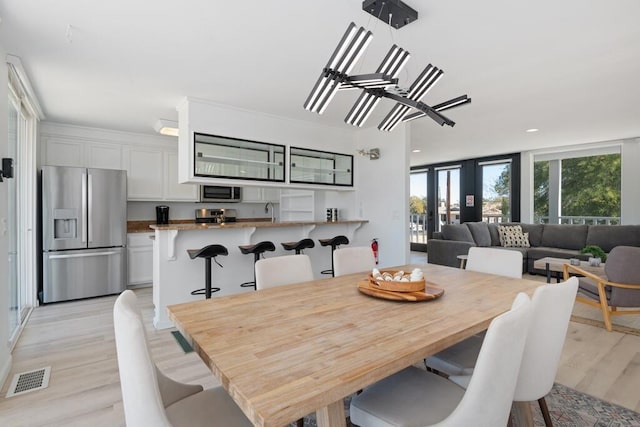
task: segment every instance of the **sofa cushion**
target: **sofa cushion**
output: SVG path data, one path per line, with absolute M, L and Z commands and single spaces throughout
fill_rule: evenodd
M 489 231 L 491 238 L 491 246 L 500 246 L 500 242 L 498 230 L 498 226 L 501 224 L 495 223 L 490 223 L 492 224 L 488 224 Z
M 489 230 L 488 224 L 484 222 L 469 222 L 465 224 L 469 229 L 477 246 L 484 247 L 491 246 L 492 242 L 491 236 Z
M 500 238 L 501 246 L 506 247 L 530 247 L 529 242 L 527 234 L 523 233 L 521 225 L 514 225 L 512 226 L 498 226 L 498 230 Z
M 463 241 L 466 242 L 475 243 L 472 235 L 469 229 L 466 225 L 462 224 L 446 224 L 441 226 L 442 238 L 445 240 Z
M 543 229 L 541 245 L 545 247 L 579 250 L 586 246 L 586 241 L 588 226 L 584 225 L 552 224 L 545 224 Z
M 618 226 L 598 225 L 589 226 L 585 246 L 590 245 L 596 245 L 603 249 L 606 253 L 610 252 L 615 246 L 640 246 L 640 226 L 636 225 L 622 225 Z
M 530 246 L 541 246 L 543 229 L 544 229 L 544 224 L 527 224 L 523 223 L 521 224 L 523 232 L 528 233 L 529 240 Z

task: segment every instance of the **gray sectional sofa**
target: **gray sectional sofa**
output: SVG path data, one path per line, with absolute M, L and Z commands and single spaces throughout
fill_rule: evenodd
M 470 222 L 462 224 L 442 225 L 442 231 L 434 234 L 433 238 L 429 239 L 427 246 L 429 263 L 451 266 L 456 268 L 460 263 L 457 255 L 468 254 L 468 249 L 472 246 L 501 248 L 497 225 L 520 225 L 525 233 L 528 233 L 530 247 L 508 247 L 503 249 L 520 251 L 523 255 L 523 272 L 544 274 L 544 272 L 533 268 L 534 261 L 541 258 L 548 257 L 589 259 L 589 254 L 580 254 L 580 250 L 588 245 L 596 245 L 600 247 L 607 253 L 615 246 L 640 246 L 640 225 L 568 225 L 546 224 L 527 224 L 521 223 L 491 224 L 480 222 Z

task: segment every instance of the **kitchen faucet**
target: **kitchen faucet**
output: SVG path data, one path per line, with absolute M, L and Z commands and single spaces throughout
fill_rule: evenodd
M 272 202 L 267 202 L 265 205 L 265 213 L 268 213 L 269 211 L 269 206 L 271 206 L 271 222 L 273 223 L 275 222 L 275 218 L 274 205 Z

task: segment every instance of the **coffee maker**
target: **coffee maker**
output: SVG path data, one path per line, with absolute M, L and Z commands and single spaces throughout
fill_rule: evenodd
M 161 225 L 165 224 L 169 224 L 169 207 L 164 205 L 158 205 L 160 206 L 156 206 L 156 224 Z

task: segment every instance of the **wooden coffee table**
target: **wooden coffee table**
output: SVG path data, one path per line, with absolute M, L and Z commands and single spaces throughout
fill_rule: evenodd
M 551 280 L 551 273 L 554 272 L 558 283 L 562 280 L 563 268 L 563 264 L 569 264 L 569 259 L 565 258 L 544 257 L 535 261 L 533 265 L 535 269 L 545 270 L 548 284 Z M 598 266 L 592 266 L 586 261 L 580 261 L 579 267 L 583 270 L 596 275 L 599 276 L 605 277 L 604 270 L 605 263 L 602 263 Z

